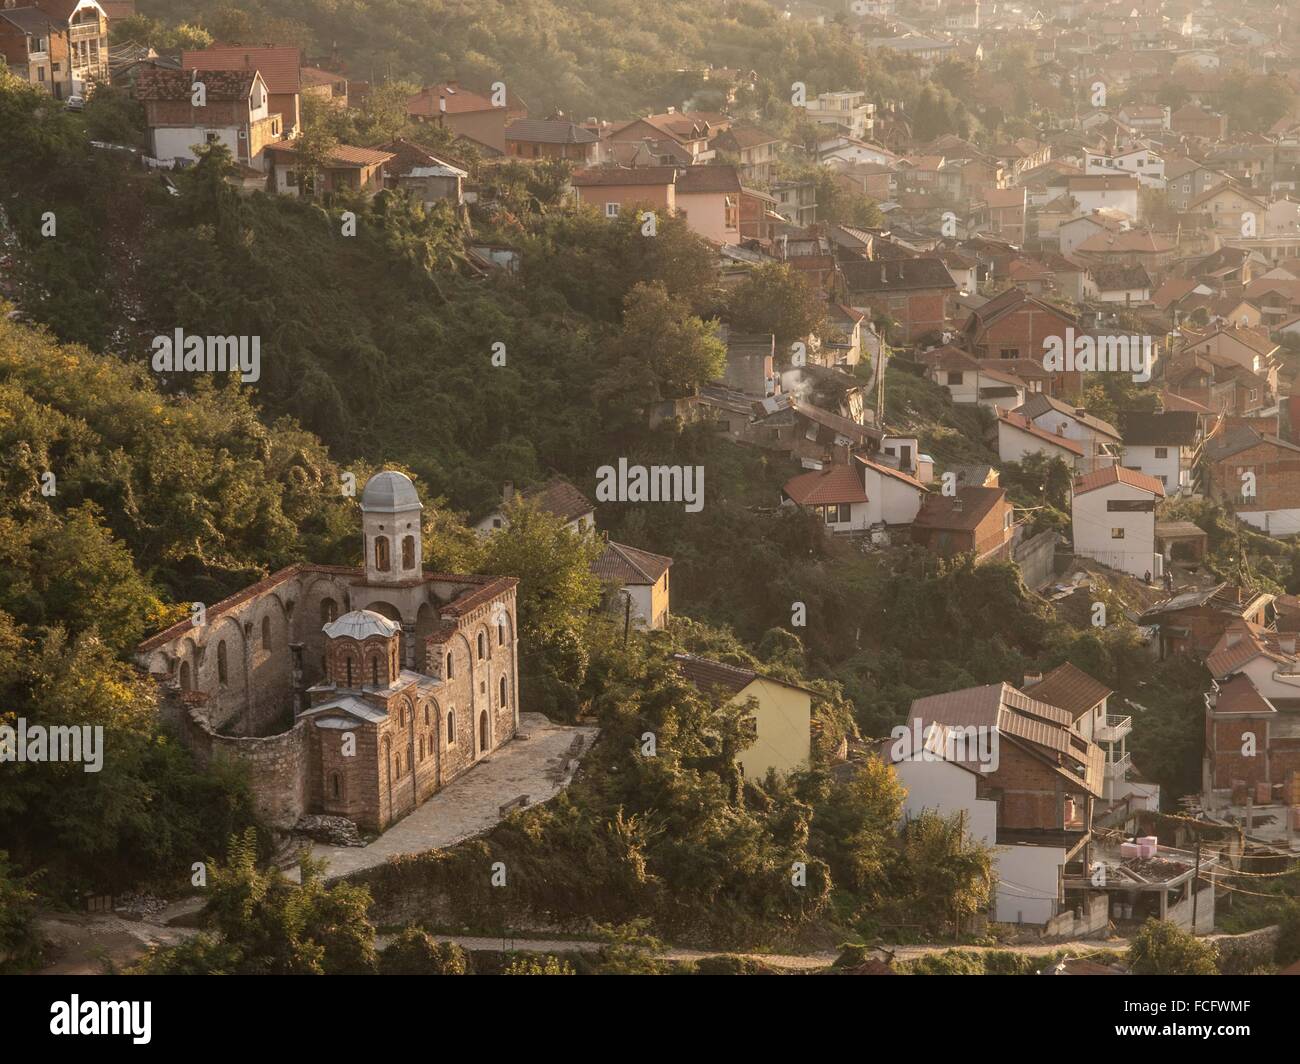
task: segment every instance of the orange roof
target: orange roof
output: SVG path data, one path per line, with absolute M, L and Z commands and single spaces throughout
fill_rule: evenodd
M 347 145 L 339 144 L 330 152 L 329 165 L 342 168 L 371 166 L 381 164 L 396 158 L 393 153 Z M 266 150 L 293 155 L 297 154 L 296 142 L 287 141 L 266 145 Z
M 998 408 L 997 413 L 999 421 L 1044 441 L 1066 450 L 1079 457 L 1083 457 L 1084 451 L 1082 445 L 1076 441 L 1047 431 L 1036 424 L 1023 415 Z
M 270 94 L 298 93 L 300 89 L 301 51 L 295 46 L 268 46 L 218 45 L 204 50 L 183 50 L 180 69 L 213 71 L 230 70 L 256 70 L 260 72 Z
M 1074 492 L 1076 496 L 1114 484 L 1120 483 L 1164 497 L 1165 493 L 1163 485 L 1157 478 L 1119 465 L 1112 465 L 1077 478 L 1074 483 Z
M 848 465 L 836 464 L 823 469 L 800 474 L 787 481 L 783 488 L 784 494 L 800 506 L 826 504 L 863 503 L 868 501 L 863 482 L 856 468 Z

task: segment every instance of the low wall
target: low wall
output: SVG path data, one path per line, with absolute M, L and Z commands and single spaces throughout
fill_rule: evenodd
M 168 692 L 160 702 L 160 713 L 179 733 L 183 742 L 205 767 L 215 761 L 245 766 L 248 782 L 258 815 L 268 826 L 282 830 L 290 829 L 308 810 L 309 765 L 308 728 L 312 726 L 309 719 L 300 719 L 290 730 L 273 736 L 259 737 L 222 736 L 213 731 L 194 706 L 187 704 L 180 692 Z
M 1219 969 L 1225 974 L 1242 974 L 1273 962 L 1282 929 L 1275 925 L 1238 935 L 1218 937 L 1214 942 L 1219 951 Z

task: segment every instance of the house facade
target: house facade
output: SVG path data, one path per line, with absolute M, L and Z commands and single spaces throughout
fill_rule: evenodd
M 1142 579 L 1157 579 L 1163 575 L 1163 558 L 1156 545 L 1155 517 L 1156 505 L 1165 498 L 1164 488 L 1156 478 L 1116 465 L 1112 465 L 1078 478 L 1074 482 L 1071 504 L 1071 523 L 1075 553 Z

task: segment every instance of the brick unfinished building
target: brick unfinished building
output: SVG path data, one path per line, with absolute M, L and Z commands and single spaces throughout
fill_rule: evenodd
M 161 708 L 202 760 L 231 759 L 246 763 L 259 809 L 271 825 L 289 827 L 308 811 L 344 816 L 371 830 L 382 830 L 514 736 L 518 723 L 515 579 L 423 572 L 421 505 L 412 482 L 400 473 L 382 472 L 366 483 L 361 503 L 366 564 L 360 568 L 299 564 L 285 569 L 206 610 L 205 624 L 179 623 L 138 645 L 135 657 L 162 685 Z

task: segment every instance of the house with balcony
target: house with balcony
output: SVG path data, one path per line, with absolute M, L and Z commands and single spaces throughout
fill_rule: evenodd
M 846 90 L 821 93 L 806 104 L 807 118 L 820 125 L 839 126 L 846 135 L 857 140 L 869 140 L 874 132 L 875 105 L 866 101 L 866 92 Z
M 1072 728 L 1103 749 L 1105 756 L 1102 799 L 1106 804 L 1126 802 L 1129 808 L 1159 810 L 1159 785 L 1145 781 L 1134 768 L 1126 744 L 1133 725 L 1132 714 L 1111 712 L 1110 701 L 1115 692 L 1067 661 L 1043 676 L 1027 675 L 1021 689 L 1035 699 L 1069 712 L 1072 717 Z
M 1090 865 L 1094 804 L 1104 793 L 1105 751 L 1074 727 L 1073 714 L 1003 682 L 925 697 L 913 701 L 906 722 L 882 745 L 905 791 L 904 817 L 911 820 L 927 809 L 944 816 L 963 815 L 967 832 L 993 849 L 996 884 L 990 913 L 995 921 L 1038 926 L 1053 933 L 1090 934 L 1106 927 L 1107 908 L 1100 895 L 1086 887 L 1066 887 L 1069 875 L 1082 875 Z
M 1206 791 L 1231 791 L 1245 788 L 1261 804 L 1271 804 L 1273 788 L 1300 772 L 1300 666 L 1296 632 L 1275 632 L 1244 620 L 1232 620 L 1205 662 L 1214 681 L 1206 697 Z
M 59 33 L 51 35 L 50 75 L 53 81 L 55 99 L 65 99 L 74 95 L 86 96 L 95 82 L 108 82 L 109 76 L 108 17 L 103 7 L 95 0 L 36 0 L 34 7 L 47 15 Z
M 10 71 L 26 82 L 51 94 L 55 91 L 52 55 L 60 55 L 66 64 L 67 41 L 66 32 L 52 22 L 49 16 L 38 8 L 26 7 L 0 10 L 0 55 Z

